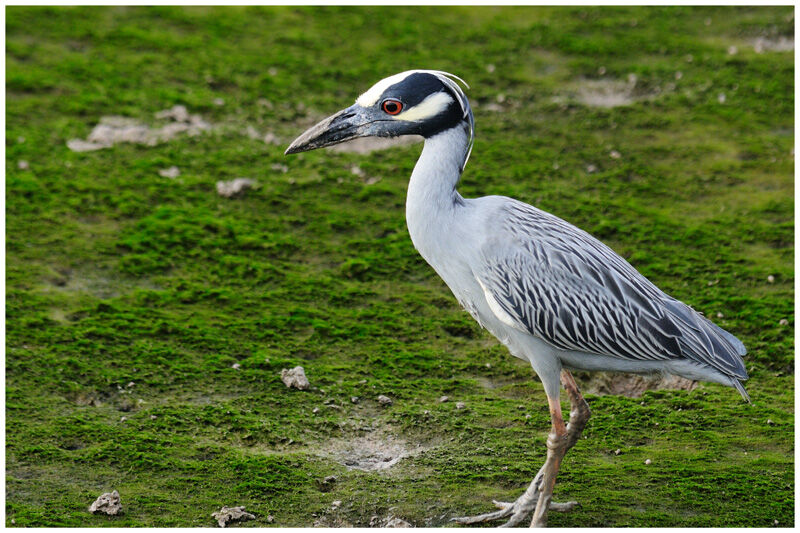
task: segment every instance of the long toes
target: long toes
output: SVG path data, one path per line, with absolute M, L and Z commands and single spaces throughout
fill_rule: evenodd
M 498 509 L 505 510 L 510 508 L 513 507 L 514 503 L 504 502 L 499 501 L 495 500 L 492 500 L 492 502 Z
M 549 503 L 549 510 L 560 512 L 565 512 L 570 511 L 574 508 L 580 505 L 577 501 L 571 501 L 562 503 L 554 502 Z
M 510 508 L 508 509 L 502 509 L 498 511 L 470 517 L 460 517 L 452 518 L 451 521 L 466 525 L 495 520 L 509 516 L 512 512 Z

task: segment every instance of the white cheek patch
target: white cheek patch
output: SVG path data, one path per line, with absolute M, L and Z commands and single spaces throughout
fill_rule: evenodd
M 374 105 L 387 88 L 395 84 L 400 82 L 415 71 L 406 71 L 386 78 L 380 81 L 360 96 L 356 101 L 357 104 L 363 107 L 368 107 Z
M 453 98 L 446 92 L 438 92 L 429 96 L 415 106 L 410 108 L 405 111 L 390 117 L 397 120 L 418 121 L 433 117 L 445 110 L 454 102 Z

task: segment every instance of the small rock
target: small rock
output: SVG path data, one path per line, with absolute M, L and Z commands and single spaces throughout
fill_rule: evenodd
M 26 139 L 24 136 L 19 136 L 17 139 L 17 143 L 20 144 L 25 143 Z
M 773 522 L 773 525 L 778 526 L 779 524 L 779 522 L 776 518 Z
M 220 98 L 214 98 L 213 103 L 214 105 L 219 106 L 224 106 L 225 104 L 225 103 L 224 99 Z
M 312 413 L 315 414 L 319 413 L 320 409 L 317 407 L 316 407 L 312 409 Z
M 268 523 L 272 523 L 274 522 L 274 518 L 273 515 L 268 515 L 266 520 Z
M 262 141 L 266 144 L 278 144 L 281 142 L 275 134 L 271 132 L 267 132 L 264 136 Z
M 242 193 L 248 189 L 256 189 L 259 185 L 257 181 L 247 178 L 237 178 L 229 181 L 218 181 L 216 184 L 216 188 L 219 195 L 228 198 L 236 196 Z
M 283 173 L 287 173 L 289 169 L 287 165 L 281 164 L 276 164 L 278 163 L 271 165 L 270 169 Z
M 767 280 L 770 283 L 774 283 L 775 279 L 776 278 L 772 275 L 768 275 Z
M 281 378 L 285 385 L 290 388 L 294 387 L 300 390 L 306 390 L 311 386 L 305 374 L 302 366 L 297 366 L 292 369 L 283 369 L 281 372 Z
M 157 419 L 157 415 L 150 415 L 150 419 L 152 420 L 156 420 Z
M 492 73 L 495 72 L 496 68 L 494 64 L 487 64 L 486 67 L 486 69 L 488 73 Z
M 465 407 L 465 403 L 463 402 L 457 402 L 456 405 L 456 409 L 464 409 Z
M 622 450 L 620 449 L 616 449 L 614 452 L 615 455 L 620 455 L 622 452 Z
M 105 493 L 98 497 L 96 501 L 92 503 L 88 510 L 92 513 L 103 513 L 109 515 L 118 515 L 122 509 L 119 492 L 115 490 L 110 493 Z
M 331 507 L 332 510 L 336 510 L 337 509 L 341 506 L 342 502 L 341 500 L 336 500 L 332 502 Z
M 388 397 L 384 395 L 379 395 L 377 399 L 380 404 L 383 405 L 392 405 L 393 401 Z
M 358 166 L 354 165 L 350 167 L 350 172 L 355 175 L 359 177 L 364 177 L 365 175 L 364 171 Z
M 532 418 L 532 415 L 528 414 L 525 415 L 526 420 Z
M 598 69 L 598 75 L 602 76 L 606 74 L 606 69 L 604 66 L 600 66 Z
M 125 416 L 124 416 L 120 418 L 120 422 L 123 423 L 127 421 L 127 417 Z
M 359 403 L 360 399 L 360 398 L 356 396 L 352 396 L 351 399 L 351 403 L 355 404 Z
M 220 527 L 225 528 L 230 522 L 256 519 L 255 516 L 249 513 L 245 512 L 245 506 L 233 507 L 227 507 L 223 506 L 221 510 L 212 513 L 211 516 L 216 519 Z
M 128 388 L 132 387 L 136 384 L 132 381 L 127 384 L 127 386 Z
M 506 96 L 505 95 L 501 93 L 496 96 L 496 99 L 497 103 L 501 104 L 505 102 L 506 98 Z
M 24 160 L 20 160 L 17 164 L 18 169 L 23 170 L 27 170 L 29 169 L 29 165 L 28 161 Z
M 423 415 L 425 416 L 429 416 L 430 414 L 430 410 L 424 410 Z
M 487 369 L 491 368 L 491 363 L 486 363 L 485 366 Z
M 231 365 L 231 368 L 238 370 L 241 368 L 241 364 L 239 363 L 235 363 Z
M 782 319 L 779 321 L 779 325 L 784 326 L 788 325 L 788 323 L 789 323 L 787 319 Z
M 444 395 L 439 398 L 439 402 L 442 403 L 449 401 L 449 396 Z
M 180 175 L 180 169 L 176 166 L 171 166 L 167 168 L 158 170 L 158 174 L 162 177 L 173 179 Z
M 613 159 L 620 159 L 621 157 L 621 153 L 616 150 L 612 150 L 609 154 L 609 156 Z
M 586 166 L 586 172 L 588 173 L 592 173 L 596 172 L 597 168 L 594 164 L 590 164 Z
M 275 76 L 278 74 L 278 69 L 274 67 L 270 67 L 267 72 L 269 75 L 274 77 Z
M 768 419 L 766 423 L 769 425 L 775 425 L 775 422 L 770 419 Z
M 726 97 L 725 93 L 720 93 L 717 98 L 719 103 L 723 105 L 726 101 Z
M 676 71 L 675 74 L 675 78 L 676 80 L 680 80 L 683 76 L 683 73 L 680 71 Z
M 412 527 L 410 523 L 400 518 L 396 517 L 389 517 L 386 523 L 385 528 L 408 528 Z
M 716 317 L 722 319 L 720 318 L 724 318 L 724 317 L 723 313 L 719 312 L 717 312 L 716 315 Z
M 729 46 L 727 51 L 729 55 L 734 55 L 738 52 L 738 48 L 737 47 L 732 45 L 733 46 Z
M 378 177 L 373 176 L 366 179 L 364 182 L 367 185 L 372 185 L 380 181 L 381 179 L 382 178 Z
M 653 462 L 649 459 L 646 459 L 645 462 L 646 465 L 649 465 Z

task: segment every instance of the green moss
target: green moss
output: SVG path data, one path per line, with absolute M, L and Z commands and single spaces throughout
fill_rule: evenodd
M 414 249 L 405 230 L 403 195 L 420 146 L 407 146 L 367 155 L 321 151 L 284 158 L 284 146 L 314 119 L 343 107 L 372 83 L 399 70 L 422 67 L 450 70 L 471 83 L 478 137 L 460 189 L 468 196 L 503 194 L 536 204 L 599 236 L 666 291 L 704 312 L 745 341 L 753 405 L 742 404 L 734 390 L 706 383 L 691 391 L 649 391 L 641 399 L 588 395 L 593 414 L 584 436 L 563 462 L 555 497 L 582 502 L 574 513 L 550 515 L 553 526 L 790 526 L 794 525 L 793 54 L 753 50 L 755 38 L 793 36 L 792 8 L 370 7 L 155 8 L 9 7 L 6 13 L 6 334 L 6 526 L 209 526 L 222 505 L 243 505 L 258 518 L 244 525 L 310 526 L 314 523 L 367 526 L 373 516 L 397 515 L 416 525 L 446 525 L 451 516 L 488 511 L 491 499 L 516 499 L 543 462 L 549 417 L 541 386 L 529 370 L 476 325 Z M 94 152 L 71 153 L 65 141 L 86 136 L 102 115 L 121 115 L 152 123 L 154 113 L 180 103 L 217 126 L 214 131 L 149 147 L 125 144 Z M 349 470 L 335 460 L 334 442 L 394 434 L 412 453 L 389 470 Z M 627 80 L 637 77 L 631 106 L 597 108 L 581 103 L 586 81 Z M 85 510 L 100 493 L 117 489 L 125 511 L 118 517 L 92 516 Z M 242 176 L 258 179 L 261 187 L 233 200 L 217 196 L 215 182 Z M 289 391 L 280 380 L 280 370 L 302 364 L 313 389 Z M 276 146 L 244 134 L 248 126 L 281 138 Z M 350 170 L 354 164 L 380 182 L 368 184 Z M 173 164 L 182 170 L 174 181 L 157 173 Z M 501 93 L 505 112 L 490 111 Z M 392 406 L 379 405 L 378 394 L 391 396 Z

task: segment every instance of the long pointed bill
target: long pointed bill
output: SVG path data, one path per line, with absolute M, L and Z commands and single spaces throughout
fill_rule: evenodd
M 310 128 L 292 142 L 284 154 L 289 154 L 307 151 L 339 143 L 369 134 L 365 127 L 370 123 L 362 107 L 356 104 L 325 119 Z

